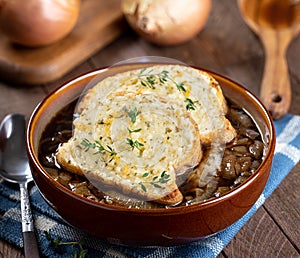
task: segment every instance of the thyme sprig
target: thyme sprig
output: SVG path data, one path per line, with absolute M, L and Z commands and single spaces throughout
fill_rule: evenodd
M 115 151 L 111 146 L 108 145 L 107 144 L 105 148 L 104 145 L 100 142 L 102 141 L 96 140 L 95 142 L 91 142 L 87 139 L 84 139 L 81 143 L 85 148 L 87 152 L 90 149 L 96 149 L 95 155 L 101 153 L 106 152 L 110 154 L 111 158 L 109 161 L 109 162 L 113 160 L 117 153 Z
M 51 236 L 50 232 L 46 231 L 44 231 L 45 236 L 47 240 L 51 242 L 54 246 L 55 247 L 61 246 L 64 245 L 70 245 L 74 248 L 76 246 L 80 247 L 79 248 L 79 252 L 78 254 L 78 250 L 74 250 L 73 257 L 74 258 L 84 258 L 86 255 L 88 251 L 88 249 L 84 249 L 82 244 L 81 242 L 73 241 L 63 242 L 61 238 L 59 237 L 56 238 L 56 239 Z
M 184 83 L 182 82 L 179 83 L 177 82 L 169 76 L 169 72 L 165 70 L 164 70 L 159 73 L 152 73 L 153 69 L 147 70 L 147 68 L 143 68 L 140 72 L 138 77 L 142 86 L 152 88 L 150 89 L 155 89 L 155 83 L 158 82 L 160 86 L 161 85 L 165 84 L 168 80 L 172 82 L 176 87 L 179 91 L 185 93 L 186 89 Z M 186 110 L 195 110 L 196 106 L 194 102 L 190 98 L 186 98 L 184 102 L 187 102 L 186 106 Z
M 168 79 L 168 71 L 163 71 L 159 73 L 152 73 L 151 75 L 152 69 L 146 72 L 147 68 L 143 68 L 140 72 L 139 76 L 138 77 L 140 81 L 142 86 L 147 87 L 154 89 L 155 87 L 156 82 L 159 81 L 160 84 L 164 84 Z
M 154 89 L 155 89 L 155 84 L 157 81 L 161 85 L 165 84 L 168 80 L 174 83 L 178 90 L 184 92 L 186 92 L 186 90 L 184 86 L 184 83 L 178 83 L 170 77 L 169 76 L 169 71 L 164 70 L 159 73 L 150 73 L 154 70 L 151 69 L 146 72 L 147 68 L 143 68 L 140 72 L 139 76 L 138 77 L 142 85 L 142 86 L 147 87 Z
M 134 150 L 134 148 L 136 148 L 140 151 L 142 151 L 142 147 L 145 145 L 137 140 L 133 140 L 132 138 L 126 138 L 127 144 L 128 144 L 130 145 L 132 150 Z
M 186 98 L 185 101 L 187 103 L 186 108 L 188 110 L 195 110 L 196 108 L 195 104 L 190 98 Z
M 137 140 L 133 140 L 132 135 L 132 133 L 136 133 L 141 131 L 142 129 L 140 128 L 136 129 L 132 129 L 128 128 L 127 129 L 130 135 L 130 137 L 126 138 L 127 144 L 130 145 L 130 146 L 133 151 L 135 147 L 136 148 L 140 151 L 142 151 L 142 146 L 143 148 L 144 144 Z M 137 110 L 136 106 L 135 108 L 129 111 L 128 110 L 128 115 L 130 118 L 133 125 L 136 121 L 138 115 L 142 113 L 141 112 Z
M 166 172 L 168 171 L 164 171 L 159 175 L 161 176 L 155 176 L 150 180 L 152 181 L 142 181 L 138 183 L 143 191 L 147 192 L 147 189 L 146 185 L 149 184 L 155 187 L 156 188 L 165 188 L 161 185 L 165 184 L 170 181 L 170 175 Z M 146 178 L 150 176 L 150 174 L 149 172 L 145 172 L 142 176 L 142 178 Z

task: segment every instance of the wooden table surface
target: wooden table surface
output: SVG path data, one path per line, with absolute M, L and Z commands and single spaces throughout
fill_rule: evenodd
M 213 0 L 211 13 L 205 29 L 189 42 L 179 46 L 171 47 L 158 47 L 147 42 L 128 29 L 115 41 L 78 66 L 62 78 L 49 84 L 32 87 L 28 86 L 15 86 L 8 82 L 0 81 L 0 120 L 8 113 L 18 112 L 29 116 L 38 102 L 42 100 L 46 94 L 64 82 L 90 70 L 100 67 L 107 66 L 126 59 L 142 56 L 163 56 L 178 59 L 188 64 L 208 69 L 228 77 L 250 89 L 255 94 L 259 93 L 265 58 L 262 46 L 258 38 L 246 25 L 241 17 L 235 0 L 229 0 L 223 1 Z M 300 257 L 300 163 L 290 173 L 265 203 L 238 233 L 218 257 Z M 300 35 L 293 40 L 288 50 L 287 55 L 292 88 L 292 101 L 290 113 L 300 115 Z M 22 250 L 16 248 L 1 240 L 0 245 L 0 257 L 22 257 Z

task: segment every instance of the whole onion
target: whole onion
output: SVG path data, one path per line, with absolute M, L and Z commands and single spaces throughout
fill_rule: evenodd
M 42 46 L 56 42 L 66 36 L 73 28 L 77 22 L 80 6 L 80 0 L 0 0 L 0 31 L 12 42 L 31 47 Z
M 122 10 L 129 24 L 137 33 L 151 42 L 161 45 L 175 45 L 187 41 L 196 35 L 205 25 L 209 16 L 211 5 L 211 0 L 122 0 Z

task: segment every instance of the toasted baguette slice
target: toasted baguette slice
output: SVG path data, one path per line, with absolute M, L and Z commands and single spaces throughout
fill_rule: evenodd
M 199 163 L 202 156 L 201 143 L 210 145 L 214 144 L 221 145 L 230 141 L 236 136 L 236 132 L 225 116 L 227 109 L 226 102 L 219 85 L 215 79 L 205 72 L 185 66 L 175 65 L 159 65 L 117 74 L 106 78 L 90 89 L 80 102 L 78 106 L 79 117 L 74 121 L 75 130 L 72 139 L 61 147 L 57 154 L 58 162 L 64 167 L 72 172 L 85 175 L 94 185 L 101 189 L 109 186 L 120 189 L 125 194 L 137 196 L 144 200 L 154 200 L 161 203 L 174 204 L 183 198 L 176 184 Z M 131 114 L 135 114 L 137 120 L 133 122 Z
M 89 106 L 95 108 L 96 103 L 105 101 L 110 95 L 114 95 L 128 93 L 138 93 L 155 95 L 164 98 L 168 100 L 177 101 L 181 108 L 188 109 L 188 111 L 197 124 L 200 134 L 202 144 L 210 144 L 213 142 L 226 143 L 231 141 L 235 138 L 236 134 L 235 130 L 225 116 L 227 112 L 227 107 L 226 102 L 219 84 L 211 75 L 203 71 L 189 67 L 180 65 L 155 65 L 147 68 L 134 70 L 114 75 L 106 78 L 90 89 L 79 105 L 79 112 Z
M 86 176 L 96 187 L 102 190 L 110 186 L 119 189 L 124 193 L 145 200 L 151 200 L 170 205 L 180 202 L 183 198 L 176 184 L 176 176 L 190 171 L 199 164 L 202 154 L 199 131 L 197 125 L 188 112 L 174 101 L 148 94 L 120 93 L 106 97 L 96 108 L 90 108 L 89 101 L 85 99 L 86 108 L 82 110 L 81 114 L 74 122 L 75 127 L 73 137 L 66 143 L 62 145 L 56 156 L 60 165 L 69 171 Z M 94 98 L 89 98 L 93 105 Z

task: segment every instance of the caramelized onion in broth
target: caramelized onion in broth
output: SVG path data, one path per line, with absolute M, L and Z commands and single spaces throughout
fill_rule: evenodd
M 222 151 L 221 157 L 218 152 L 219 145 L 204 146 L 204 156 L 202 162 L 187 177 L 179 188 L 184 197 L 183 202 L 177 205 L 189 205 L 209 199 L 218 197 L 241 184 L 251 176 L 260 165 L 264 157 L 266 151 L 266 147 L 256 126 L 249 115 L 241 108 L 227 99 L 229 110 L 227 116 L 231 123 L 237 131 L 237 137 L 232 142 L 228 143 Z M 58 182 L 75 193 L 97 202 L 126 207 L 131 208 L 161 208 L 166 206 L 149 201 L 141 201 L 131 197 L 125 198 L 120 194 L 108 189 L 99 190 L 84 177 L 76 175 L 62 169 L 56 161 L 55 157 L 55 153 L 60 145 L 68 140 L 72 135 L 72 124 L 74 116 L 74 111 L 77 101 L 74 101 L 61 110 L 51 121 L 45 129 L 40 141 L 39 150 L 39 158 L 42 164 L 49 174 Z M 214 170 L 212 174 L 210 170 L 213 166 Z M 218 153 L 215 155 L 211 154 Z

